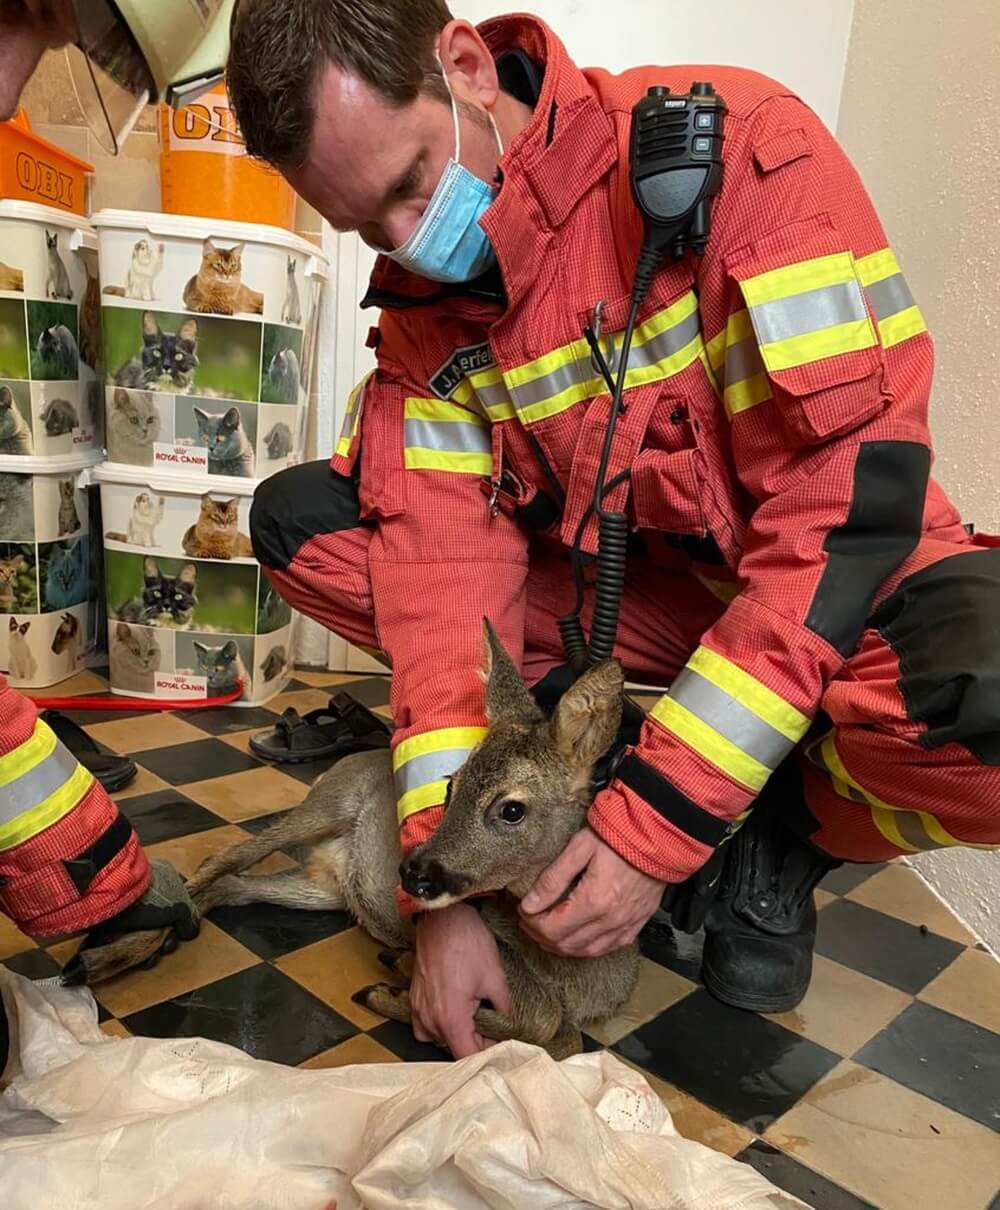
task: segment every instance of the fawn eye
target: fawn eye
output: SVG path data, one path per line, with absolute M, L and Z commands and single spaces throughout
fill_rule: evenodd
M 511 825 L 515 825 L 520 824 L 524 820 L 526 813 L 526 807 L 522 802 L 511 799 L 503 802 L 499 808 L 499 815 L 502 821 Z

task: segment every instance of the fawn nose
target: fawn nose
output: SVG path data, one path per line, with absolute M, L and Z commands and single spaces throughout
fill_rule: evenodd
M 401 884 L 405 892 L 415 898 L 425 900 L 433 900 L 445 895 L 460 896 L 472 881 L 464 875 L 454 873 L 447 870 L 436 860 L 425 860 L 417 853 L 403 861 L 400 867 Z

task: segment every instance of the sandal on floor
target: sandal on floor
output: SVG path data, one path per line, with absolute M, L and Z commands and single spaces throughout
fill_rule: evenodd
M 40 717 L 52 730 L 60 741 L 84 767 L 96 777 L 107 792 L 112 793 L 125 788 L 136 776 L 138 771 L 136 763 L 130 757 L 104 753 L 84 729 L 59 711 L 46 709 Z
M 321 759 L 338 758 L 358 752 L 389 747 L 391 731 L 386 722 L 346 693 L 340 693 L 331 698 L 328 707 L 313 710 L 302 716 L 292 707 L 287 708 L 273 729 L 250 737 L 250 750 L 262 760 L 277 764 L 299 764 Z

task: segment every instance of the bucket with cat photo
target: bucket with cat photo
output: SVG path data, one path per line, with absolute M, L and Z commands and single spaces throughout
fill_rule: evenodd
M 80 216 L 34 203 L 2 199 L 0 203 L 0 456 L 54 458 L 85 454 L 102 448 L 102 345 L 96 233 Z
M 176 475 L 104 463 L 90 474 L 100 484 L 111 692 L 133 696 L 194 699 L 224 695 L 243 682 L 242 705 L 261 704 L 283 690 L 291 677 L 294 635 L 293 612 L 270 587 L 253 556 L 249 536 L 249 513 L 255 482 L 200 476 L 181 482 Z
M 93 218 L 99 241 L 105 362 L 106 437 L 110 461 L 174 474 L 260 480 L 302 460 L 306 438 L 310 377 L 328 261 L 314 245 L 280 228 L 141 212 L 103 210 Z
M 31 455 L 0 457 L 0 669 L 15 687 L 40 688 L 57 684 L 87 665 L 98 644 L 100 538 L 90 533 L 90 493 L 86 485 L 86 468 L 94 464 L 96 453 L 42 459 Z

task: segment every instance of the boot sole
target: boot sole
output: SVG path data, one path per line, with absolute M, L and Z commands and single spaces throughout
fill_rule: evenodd
M 706 988 L 713 997 L 726 1005 L 744 1010 L 767 1014 L 786 1012 L 796 1008 L 802 1001 L 808 989 L 810 980 L 781 995 L 755 994 L 728 984 L 714 975 L 710 967 L 702 965 L 701 978 Z

